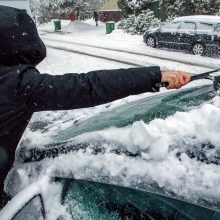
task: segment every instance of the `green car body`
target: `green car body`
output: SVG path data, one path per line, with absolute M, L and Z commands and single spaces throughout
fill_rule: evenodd
M 209 203 L 206 207 L 200 204 L 192 204 L 191 202 L 182 200 L 175 195 L 163 193 L 163 190 L 148 191 L 150 188 L 143 187 L 141 182 L 137 185 L 129 185 L 127 188 L 125 183 L 117 184 L 111 182 L 111 178 L 107 177 L 98 178 L 97 176 L 93 178 L 89 175 L 83 179 L 78 179 L 74 177 L 64 177 L 58 175 L 51 181 L 62 185 L 61 199 L 60 203 L 66 206 L 68 211 L 74 220 L 76 216 L 76 204 L 83 210 L 82 215 L 79 219 L 150 219 L 160 219 L 201 220 L 206 219 L 215 220 L 220 219 L 219 207 L 212 207 Z M 207 102 L 210 102 L 214 97 L 218 96 L 218 93 L 211 84 L 205 85 L 178 90 L 172 92 L 159 94 L 152 97 L 145 98 L 131 103 L 125 104 L 76 124 L 54 136 L 53 142 L 39 149 L 31 149 L 26 152 L 22 150 L 17 158 L 25 164 L 41 161 L 50 157 L 54 158 L 62 154 L 74 153 L 80 150 L 85 150 L 90 147 L 91 143 L 79 142 L 75 143 L 74 140 L 84 133 L 99 131 L 112 127 L 116 127 L 120 128 L 131 125 L 136 121 L 142 121 L 148 123 L 157 118 L 165 119 L 177 112 L 187 112 Z M 111 151 L 116 154 L 124 154 L 128 157 L 139 157 L 138 151 L 136 154 L 127 151 L 123 152 L 117 151 Z M 94 154 L 106 154 L 101 150 L 102 146 L 95 146 Z M 211 163 L 218 164 L 218 157 L 216 160 L 207 162 L 204 158 L 196 158 L 202 160 L 206 163 Z M 192 152 L 191 157 L 195 157 Z

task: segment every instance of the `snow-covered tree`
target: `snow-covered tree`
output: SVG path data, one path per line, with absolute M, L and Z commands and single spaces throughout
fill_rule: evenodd
M 127 16 L 133 14 L 136 16 L 140 15 L 142 12 L 144 10 L 151 9 L 149 10 L 154 11 L 155 16 L 163 20 L 165 20 L 167 17 L 165 13 L 159 8 L 159 1 L 161 0 L 117 0 L 119 8 L 122 10 L 122 14 L 124 18 L 125 18 L 129 17 Z
M 220 1 L 218 0 L 161 0 L 160 3 L 160 7 L 165 10 L 169 16 L 183 16 L 188 15 L 203 14 L 207 14 L 214 15 L 219 11 L 220 7 Z
M 35 22 L 44 23 L 50 20 L 50 11 L 48 11 L 48 8 L 49 0 L 29 0 L 30 6 L 33 16 L 35 20 Z
M 77 0 L 75 1 L 74 10 L 76 11 L 76 15 L 77 19 L 83 18 L 87 15 L 90 15 L 90 17 L 93 13 L 93 11 L 97 11 L 100 10 L 103 4 L 103 0 Z
M 136 33 L 138 34 L 142 34 L 150 28 L 159 26 L 162 22 L 157 18 L 155 17 L 154 12 L 148 9 L 149 10 L 142 11 L 142 13 L 137 17 L 136 24 Z
M 117 3 L 119 7 L 122 11 L 122 16 L 125 18 L 129 17 L 127 16 L 133 14 L 133 12 L 132 7 L 131 9 L 128 3 L 128 0 L 117 0 Z
M 142 10 L 147 6 L 148 6 L 154 2 L 158 1 L 156 0 L 128 0 L 128 6 L 134 10 Z
M 126 17 L 131 14 L 138 15 L 140 14 L 142 10 L 144 10 L 149 9 L 153 2 L 158 2 L 158 0 L 118 0 L 118 5 L 122 10 L 123 15 Z
M 76 13 L 78 19 L 85 17 L 85 14 L 90 14 L 95 10 L 99 10 L 102 5 L 103 1 L 104 0 L 29 0 L 32 11 L 35 16 L 37 21 L 41 23 L 47 22 L 51 20 L 51 19 L 64 18 L 68 19 L 68 15 L 72 12 Z

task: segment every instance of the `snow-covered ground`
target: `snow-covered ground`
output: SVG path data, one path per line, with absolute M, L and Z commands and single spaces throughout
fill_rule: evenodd
M 209 203 L 213 203 L 213 207 L 219 207 L 220 191 L 220 170 L 218 165 L 202 163 L 203 162 L 190 159 L 186 154 L 182 154 L 180 161 L 176 156 L 176 150 L 169 150 L 170 145 L 177 145 L 183 141 L 188 144 L 195 143 L 211 142 L 216 148 L 217 153 L 220 148 L 219 135 L 220 113 L 220 100 L 217 96 L 210 103 L 206 103 L 196 108 L 184 113 L 177 113 L 164 120 L 160 119 L 155 119 L 148 124 L 138 121 L 132 125 L 124 128 L 116 128 L 112 127 L 102 131 L 82 135 L 76 140 L 92 140 L 103 139 L 108 140 L 109 145 L 104 147 L 108 149 L 112 148 L 111 142 L 118 141 L 126 146 L 126 149 L 132 152 L 141 151 L 141 157 L 135 158 L 131 158 L 124 155 L 117 155 L 107 152 L 103 155 L 94 155 L 90 153 L 85 154 L 81 151 L 67 155 L 62 155 L 55 159 L 49 159 L 44 161 L 41 166 L 34 167 L 34 164 L 24 165 L 26 166 L 18 165 L 18 172 L 20 176 L 19 190 L 36 181 L 43 175 L 48 175 L 49 171 L 58 169 L 68 173 L 72 173 L 79 178 L 83 178 L 89 170 L 93 176 L 104 175 L 108 174 L 111 178 L 123 175 L 127 177 L 123 179 L 125 187 L 141 181 L 151 184 L 156 184 L 164 190 L 175 194 L 184 199 L 195 202 L 202 199 Z M 166 57 L 174 57 L 203 63 L 209 62 L 220 66 L 219 60 L 213 58 L 197 57 L 187 54 L 176 52 L 157 49 L 146 48 L 142 41 L 142 36 L 130 36 L 118 30 L 114 31 L 111 35 L 105 35 L 105 29 L 104 24 L 100 24 L 97 29 L 94 22 L 90 20 L 85 23 L 79 23 L 76 25 L 68 25 L 70 21 L 63 21 L 63 26 L 68 26 L 62 30 L 72 33 L 47 33 L 53 31 L 53 23 L 38 28 L 43 37 L 49 37 L 50 39 L 77 42 L 113 48 L 125 48 L 132 51 L 138 51 L 154 53 Z M 33 117 L 23 137 L 23 142 L 28 140 L 29 146 L 43 146 L 53 141 L 54 134 L 58 134 L 72 126 L 74 121 L 82 121 L 106 111 L 110 111 L 114 108 L 155 94 L 148 93 L 135 96 L 132 96 L 107 104 L 91 108 L 66 111 L 36 113 Z M 42 72 L 53 74 L 76 73 L 80 73 L 100 69 L 127 68 L 131 66 L 119 63 L 53 49 L 48 49 L 48 56 L 37 68 Z M 36 122 L 45 123 L 44 129 L 48 132 L 42 133 L 38 130 L 30 130 L 31 125 Z M 202 80 L 187 85 L 186 87 L 212 83 Z M 194 69 L 190 66 L 187 71 L 196 73 Z M 171 92 L 162 88 L 161 93 Z M 173 69 L 172 64 L 168 69 Z M 200 68 L 202 72 L 206 68 Z M 13 192 L 9 185 L 9 191 Z M 93 173 L 94 170 L 100 173 Z
M 63 25 L 63 34 L 56 34 L 44 32 L 45 31 L 53 32 L 54 28 L 52 23 L 45 26 L 39 28 L 43 39 L 46 43 L 50 40 L 55 39 L 55 40 L 64 41 L 61 45 L 65 42 L 69 44 L 71 42 L 103 47 L 111 49 L 118 49 L 127 51 L 140 53 L 153 56 L 180 61 L 178 62 L 186 61 L 190 64 L 191 63 L 199 64 L 202 68 L 205 65 L 210 66 L 210 68 L 217 68 L 220 66 L 220 62 L 219 57 L 215 58 L 205 57 L 200 57 L 187 53 L 178 52 L 165 49 L 151 48 L 147 47 L 143 41 L 143 37 L 140 35 L 130 35 L 125 33 L 121 30 L 117 29 L 110 34 L 105 35 L 105 27 L 102 22 L 97 29 L 94 25 L 92 20 L 88 20 L 86 24 L 78 21 L 71 23 L 69 21 L 65 21 Z M 182 68 L 181 64 L 177 67 L 173 67 L 173 64 L 169 64 L 159 63 L 160 66 L 164 66 L 166 68 Z M 198 73 L 195 71 L 203 71 L 202 70 L 198 69 L 190 69 L 194 73 Z M 155 64 L 154 60 L 148 58 L 150 64 Z

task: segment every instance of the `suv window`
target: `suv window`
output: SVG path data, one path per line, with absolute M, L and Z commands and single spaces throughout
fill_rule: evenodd
M 192 22 L 184 22 L 181 24 L 181 28 L 179 29 L 183 29 L 186 30 L 184 29 L 189 30 L 195 30 L 196 28 L 196 23 Z
M 177 29 L 179 27 L 180 23 L 181 22 L 172 22 L 165 24 L 163 27 L 163 29 Z
M 198 28 L 198 30 L 207 31 L 212 31 L 214 27 L 214 25 L 209 23 L 199 23 Z
M 217 24 L 217 31 L 220 32 L 220 24 Z

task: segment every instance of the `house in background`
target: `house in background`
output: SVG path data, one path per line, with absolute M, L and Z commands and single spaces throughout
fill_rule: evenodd
M 99 15 L 100 19 L 102 22 L 113 21 L 117 22 L 120 21 L 121 17 L 121 11 L 118 6 L 117 1 L 118 0 L 104 0 L 103 3 L 103 7 L 100 11 L 99 9 Z
M 103 3 L 103 9 L 106 10 L 118 10 L 119 8 L 118 7 L 117 0 L 104 0 Z
M 16 8 L 21 9 L 22 9 L 26 10 L 28 14 L 32 17 L 32 15 L 29 3 L 27 0 L 0 0 L 0 5 L 2 5 Z

